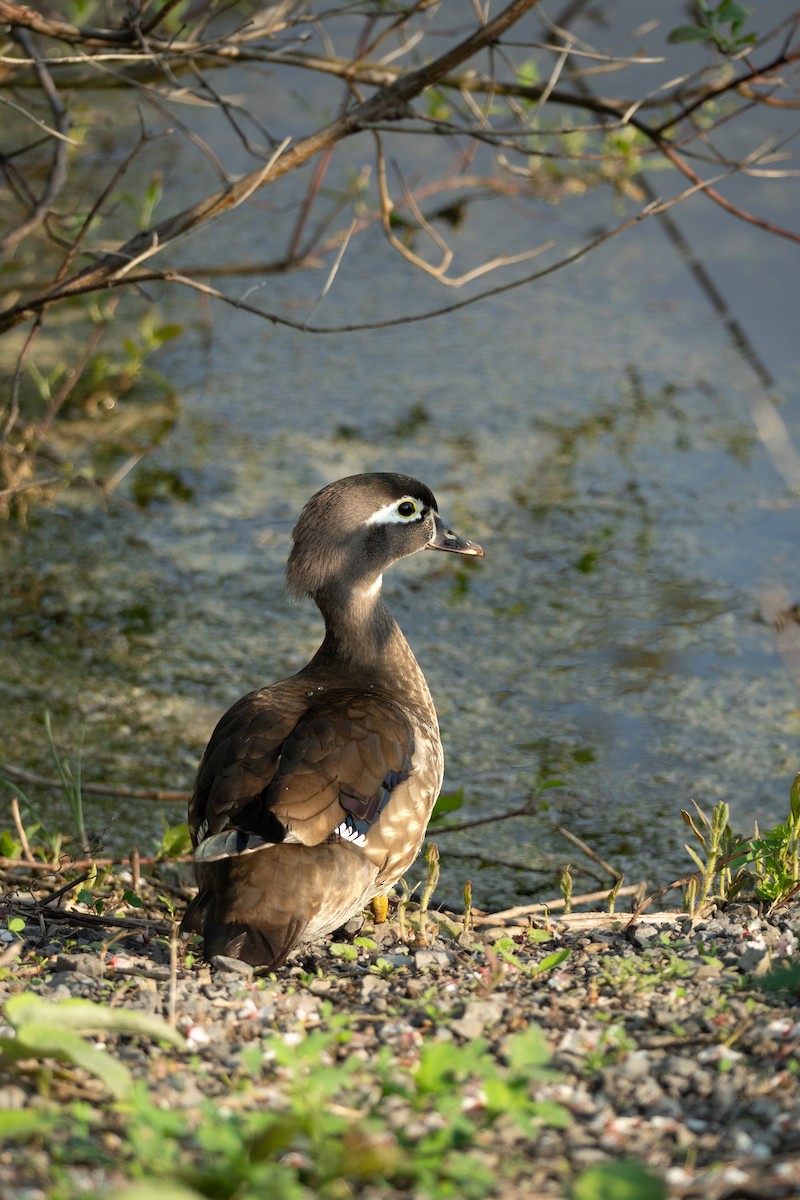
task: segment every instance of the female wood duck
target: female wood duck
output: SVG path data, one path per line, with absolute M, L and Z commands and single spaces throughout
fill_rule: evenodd
M 312 596 L 325 619 L 325 640 L 308 665 L 290 678 L 245 695 L 220 719 L 202 759 L 188 809 L 200 892 L 183 917 L 182 928 L 203 934 L 205 958 L 228 955 L 256 965 L 278 967 L 296 945 L 338 928 L 401 877 L 418 854 L 443 777 L 443 756 L 435 710 L 423 673 L 381 596 L 382 572 L 400 558 L 426 548 L 483 557 L 483 548 L 456 535 L 442 523 L 432 491 L 414 478 L 392 472 L 354 475 L 326 486 L 309 500 L 296 523 L 286 577 L 291 593 Z

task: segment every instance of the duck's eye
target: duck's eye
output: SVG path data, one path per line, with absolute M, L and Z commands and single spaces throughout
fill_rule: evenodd
M 398 504 L 397 509 L 398 515 L 404 518 L 410 518 L 417 514 L 417 507 L 411 500 L 405 500 Z

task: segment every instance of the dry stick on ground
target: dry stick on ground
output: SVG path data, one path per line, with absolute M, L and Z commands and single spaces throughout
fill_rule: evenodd
M 532 915 L 539 913 L 543 914 L 562 909 L 567 902 L 562 898 L 546 902 L 540 902 L 515 907 L 495 913 L 478 915 L 473 908 L 472 920 L 475 925 L 501 924 L 505 922 L 512 922 L 516 918 Z M 570 904 L 600 903 L 608 898 L 608 891 L 604 890 L 571 897 Z M 634 895 L 643 887 L 644 883 L 626 885 L 618 891 L 617 896 L 626 895 Z M 615 919 L 621 922 L 628 919 L 629 914 L 609 914 Z
M 106 796 L 130 799 L 150 800 L 156 802 L 188 802 L 189 789 L 177 791 L 150 789 L 132 789 L 120 786 L 81 782 L 81 791 L 88 795 Z M 62 781 L 41 775 L 35 772 L 10 764 L 0 764 L 0 776 L 9 775 L 15 778 L 44 787 L 59 789 L 63 787 Z
M 13 794 L 10 805 L 12 816 L 22 849 L 25 863 L 29 865 L 34 862 L 34 857 L 32 853 L 24 826 L 22 822 L 19 808 L 18 797 Z
M 64 922 L 75 925 L 86 925 L 97 927 L 109 926 L 123 929 L 142 930 L 157 930 L 169 933 L 173 923 L 166 920 L 139 918 L 121 918 L 52 907 L 37 901 L 31 901 L 4 896 L 1 901 L 10 909 L 23 911 L 34 916 L 42 915 L 48 920 Z
M 65 861 L 57 863 L 49 862 L 32 861 L 10 857 L 0 856 L 0 868 L 17 869 L 24 868 L 44 874 L 49 873 L 56 876 L 65 876 L 68 871 L 90 867 L 104 868 L 108 867 L 129 866 L 129 858 L 98 858 Z M 166 858 L 156 855 L 145 857 L 140 857 L 139 862 L 141 866 L 150 866 L 167 863 L 190 863 L 194 861 L 191 855 Z

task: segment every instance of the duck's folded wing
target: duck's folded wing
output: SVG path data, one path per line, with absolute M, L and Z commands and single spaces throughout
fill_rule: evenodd
M 230 708 L 215 728 L 201 761 L 189 805 L 189 828 L 195 845 L 205 851 L 196 857 L 211 859 L 234 852 L 238 833 L 245 828 L 265 840 L 281 841 L 286 833 L 260 799 L 276 773 L 284 743 L 296 725 L 306 706 L 299 698 L 266 690 L 249 693 Z M 223 843 L 230 834 L 227 852 Z
M 396 706 L 377 697 L 338 692 L 321 698 L 309 708 L 306 696 L 300 710 L 265 693 L 253 693 L 234 706 L 216 728 L 201 765 L 190 807 L 190 825 L 200 863 L 252 852 L 285 841 L 315 846 L 337 835 L 358 843 L 389 801 L 393 788 L 408 776 L 413 748 L 413 734 L 409 721 Z
M 394 787 L 408 777 L 414 745 L 413 732 L 407 717 L 391 702 L 356 693 L 323 700 L 307 712 L 284 743 L 277 770 L 263 797 L 274 815 L 287 828 L 287 836 L 306 845 L 317 844 L 338 833 L 355 841 L 364 835 L 390 799 Z

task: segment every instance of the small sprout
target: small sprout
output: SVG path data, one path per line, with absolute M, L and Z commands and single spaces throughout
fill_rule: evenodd
M 559 886 L 564 902 L 564 912 L 567 916 L 572 910 L 573 880 L 569 865 L 567 865 L 562 873 Z
M 382 978 L 388 978 L 398 969 L 395 965 L 385 957 L 381 956 L 376 959 L 369 967 L 369 972 Z
M 432 842 L 426 847 L 425 858 L 427 866 L 427 875 L 420 901 L 420 911 L 419 934 L 421 943 L 425 941 L 427 934 L 427 912 L 430 900 L 438 883 L 440 871 L 438 845 Z
M 345 961 L 353 961 L 358 958 L 359 952 L 358 947 L 349 943 L 331 943 L 329 948 L 331 953 L 336 957 L 343 959 Z
M 553 936 L 551 930 L 537 928 L 531 923 L 527 931 L 527 940 L 533 944 L 542 944 L 551 941 Z
M 465 884 L 463 893 L 465 909 L 464 914 L 463 927 L 465 932 L 469 930 L 472 926 L 472 887 L 471 880 L 467 880 Z
M 404 877 L 400 882 L 401 888 L 401 894 L 398 901 L 397 912 L 397 917 L 400 939 L 405 942 L 408 940 L 408 928 L 406 920 L 407 909 L 411 896 L 411 891 Z
M 615 904 L 620 890 L 624 882 L 624 875 L 620 873 L 607 897 L 608 914 L 614 914 L 615 910 Z

